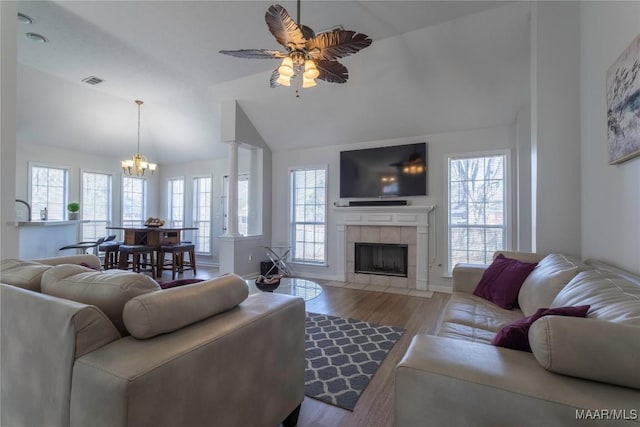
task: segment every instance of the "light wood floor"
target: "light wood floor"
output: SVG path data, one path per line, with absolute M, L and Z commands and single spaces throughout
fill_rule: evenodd
M 331 315 L 404 328 L 406 331 L 387 356 L 362 394 L 352 412 L 308 398 L 303 402 L 298 423 L 298 427 L 394 427 L 394 373 L 395 367 L 405 353 L 413 336 L 417 334 L 433 333 L 439 313 L 450 297 L 446 294 L 436 292 L 432 298 L 421 298 L 394 294 L 347 289 L 324 286 L 322 294 L 306 303 L 306 311 Z M 205 279 L 218 276 L 217 269 L 205 268 L 198 268 L 197 277 Z M 189 272 L 183 276 L 189 278 L 193 275 Z M 322 285 L 322 281 L 316 280 Z

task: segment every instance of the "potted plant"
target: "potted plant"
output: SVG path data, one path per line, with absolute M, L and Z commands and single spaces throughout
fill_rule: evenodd
M 68 219 L 71 220 L 77 220 L 78 218 L 78 213 L 80 209 L 80 204 L 77 202 L 71 202 L 67 205 L 68 215 Z

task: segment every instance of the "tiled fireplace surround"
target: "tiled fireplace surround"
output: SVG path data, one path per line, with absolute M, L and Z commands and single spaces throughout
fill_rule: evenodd
M 347 265 L 346 269 L 348 282 L 357 283 L 370 284 L 380 286 L 387 286 L 416 289 L 416 251 L 417 227 L 385 226 L 369 226 L 349 225 L 347 228 L 347 240 L 346 245 Z M 408 264 L 407 277 L 396 277 L 384 275 L 354 273 L 355 268 L 354 265 L 355 243 L 374 243 L 397 244 L 405 244 L 408 246 L 407 263 Z
M 376 286 L 388 286 L 392 288 L 424 291 L 428 291 L 428 215 L 434 206 L 392 206 L 388 207 L 338 207 L 334 209 L 337 226 L 337 257 L 339 273 L 345 282 Z M 398 277 L 368 274 L 354 274 L 354 264 L 355 242 L 372 243 L 408 244 L 408 277 Z

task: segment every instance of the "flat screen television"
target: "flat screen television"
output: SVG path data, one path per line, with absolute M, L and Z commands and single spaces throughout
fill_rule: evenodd
M 419 143 L 357 150 L 345 151 L 340 152 L 340 198 L 346 198 L 398 197 L 411 196 L 427 196 L 427 143 Z

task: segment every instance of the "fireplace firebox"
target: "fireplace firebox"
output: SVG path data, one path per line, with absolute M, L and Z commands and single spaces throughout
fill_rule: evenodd
M 381 275 L 401 277 L 407 277 L 408 265 L 407 259 L 408 255 L 408 246 L 401 244 L 360 243 L 356 241 L 355 246 L 355 273 Z

